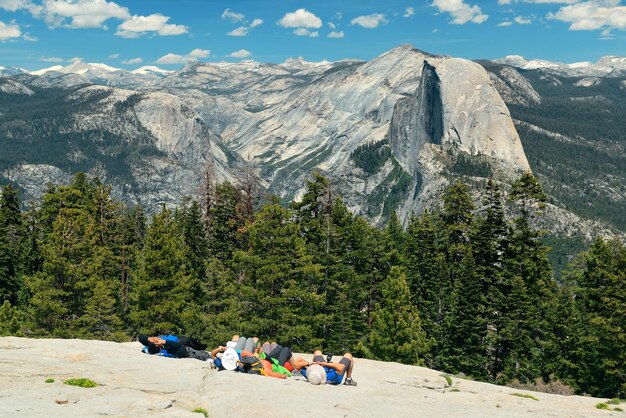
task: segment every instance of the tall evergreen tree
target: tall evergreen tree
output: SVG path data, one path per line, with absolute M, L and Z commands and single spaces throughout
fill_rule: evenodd
M 626 331 L 626 246 L 619 241 L 606 242 L 599 237 L 591 247 L 586 258 L 585 268 L 578 280 L 578 303 L 582 316 L 582 343 L 584 350 L 580 356 L 580 369 L 577 378 L 578 384 L 583 391 L 599 396 L 614 397 L 623 397 L 626 393 Z
M 248 308 L 243 314 L 243 318 L 248 318 L 258 334 L 267 336 L 295 349 L 310 349 L 319 345 L 320 341 L 315 338 L 317 325 L 324 321 L 321 309 L 325 295 L 316 293 L 323 276 L 320 265 L 314 262 L 312 257 L 307 253 L 304 241 L 301 237 L 299 226 L 291 221 L 292 216 L 289 211 L 277 205 L 268 205 L 258 214 L 255 222 L 249 229 L 252 252 L 239 251 L 235 254 L 234 261 L 235 271 L 240 273 L 238 286 L 242 288 L 243 298 Z
M 193 303 L 200 288 L 200 282 L 187 262 L 189 249 L 185 244 L 182 234 L 175 226 L 171 212 L 164 207 L 159 213 L 155 214 L 148 229 L 144 249 L 134 281 L 131 296 L 132 303 L 130 317 L 136 330 L 154 334 L 163 332 L 184 333 L 198 333 L 203 324 L 199 323 L 200 307 Z
M 418 312 L 412 303 L 406 276 L 399 267 L 393 267 L 382 285 L 382 299 L 373 314 L 374 318 L 369 343 L 369 349 L 375 357 L 385 361 L 392 361 L 410 364 L 423 364 L 422 354 L 428 351 L 430 341 L 422 330 Z
M 469 250 L 461 263 L 461 273 L 454 286 L 450 309 L 447 315 L 446 319 L 442 352 L 442 362 L 446 369 L 456 373 L 461 372 L 479 379 L 485 379 L 487 375 L 487 332 L 486 299 L 483 293 L 481 278 L 477 270 L 473 254 Z
M 229 260 L 234 252 L 242 247 L 242 230 L 245 225 L 245 220 L 242 215 L 241 208 L 241 195 L 238 189 L 229 182 L 224 182 L 216 187 L 214 199 L 211 206 L 210 213 L 209 224 L 207 228 L 209 237 L 209 246 L 212 255 L 218 258 L 223 262 Z
M 2 190 L 0 197 L 0 301 L 9 300 L 14 306 L 18 301 L 18 294 L 22 286 L 21 277 L 23 273 L 24 233 L 22 222 L 22 216 L 17 192 L 11 185 L 7 185 Z

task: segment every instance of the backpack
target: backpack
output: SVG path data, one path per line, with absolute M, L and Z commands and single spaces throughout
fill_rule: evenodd
M 264 375 L 265 373 L 263 365 L 261 361 L 258 357 L 254 356 L 242 356 L 241 363 L 243 368 L 243 372 L 251 374 Z

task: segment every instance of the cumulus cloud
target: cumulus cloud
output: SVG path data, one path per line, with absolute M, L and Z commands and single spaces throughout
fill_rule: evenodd
M 191 61 L 197 61 L 203 58 L 208 58 L 210 55 L 210 51 L 201 49 L 193 49 L 189 54 L 185 55 L 180 55 L 172 53 L 168 53 L 157 60 L 156 63 L 161 64 L 184 64 Z
M 370 14 L 372 15 L 360 16 L 351 20 L 351 26 L 358 25 L 364 28 L 371 29 L 377 28 L 379 25 L 389 23 L 384 14 Z
M 43 19 L 49 27 L 54 28 L 58 27 L 75 28 L 97 28 L 108 29 L 105 22 L 113 18 L 124 22 L 118 26 L 117 35 L 130 38 L 142 36 L 147 33 L 157 34 L 163 36 L 186 34 L 189 30 L 186 26 L 167 23 L 170 18 L 159 14 L 154 14 L 147 16 L 132 15 L 127 7 L 121 6 L 112 1 L 104 0 L 43 0 L 39 5 L 30 0 L 0 0 L 0 9 L 12 11 L 25 10 L 31 13 L 33 17 Z
M 413 16 L 415 13 L 415 12 L 413 7 L 407 7 L 404 15 L 402 16 L 406 18 Z
M 234 23 L 239 23 L 244 24 L 231 31 L 226 34 L 228 36 L 242 37 L 247 36 L 251 29 L 263 24 L 263 20 L 258 18 L 253 19 L 253 20 L 248 26 L 248 22 L 245 18 L 245 14 L 237 13 L 227 8 L 222 15 L 222 19 L 227 19 Z
M 243 26 L 235 29 L 230 32 L 227 33 L 227 36 L 241 37 L 246 36 L 249 32 L 249 28 L 244 26 Z
M 123 61 L 122 60 L 122 64 L 128 65 L 139 64 L 143 62 L 143 59 L 141 58 L 134 58 Z
M 19 26 L 13 22 L 7 24 L 1 21 L 0 22 L 0 42 L 4 42 L 4 41 L 12 39 L 19 38 L 22 34 L 21 30 Z
M 504 21 L 502 22 L 497 24 L 498 27 L 507 27 L 512 25 L 514 23 L 511 21 Z
M 524 25 L 530 24 L 532 23 L 532 19 L 531 17 L 517 16 L 514 19 L 515 22 L 519 24 Z
M 303 28 L 297 28 L 293 33 L 298 36 L 318 37 L 319 36 L 319 32 L 317 31 L 310 31 L 309 29 Z
M 118 53 L 113 53 L 108 56 L 109 59 L 116 59 L 120 57 L 120 54 Z
M 224 19 L 229 20 L 235 23 L 240 22 L 241 22 L 245 19 L 245 15 L 240 13 L 236 13 L 228 8 L 226 9 L 225 9 L 221 16 L 223 20 Z
M 160 14 L 153 14 L 146 16 L 141 16 L 135 15 L 118 26 L 116 35 L 127 38 L 137 38 L 149 33 L 156 34 L 163 36 L 173 36 L 188 33 L 188 29 L 186 26 L 166 23 L 169 21 L 170 17 L 164 16 Z
M 317 29 L 322 26 L 322 20 L 314 14 L 303 8 L 290 13 L 285 14 L 277 23 L 280 26 L 287 28 L 312 28 Z
M 329 38 L 344 38 L 344 32 L 342 31 L 332 31 L 326 36 Z
M 249 51 L 244 49 L 242 49 L 233 52 L 227 56 L 234 58 L 238 58 L 242 59 L 243 58 L 247 58 L 251 56 L 253 54 Z
M 480 24 L 488 19 L 488 15 L 483 14 L 480 8 L 476 5 L 471 6 L 463 1 L 465 0 L 433 0 L 432 6 L 437 8 L 442 13 L 448 13 L 453 18 L 451 22 L 453 24 L 463 24 L 470 22 Z
M 42 9 L 37 11 L 36 14 L 41 14 L 44 18 L 45 22 L 51 27 L 58 27 L 63 26 L 71 28 L 100 28 L 104 26 L 105 21 L 113 18 L 121 20 L 125 20 L 131 17 L 129 9 L 112 2 L 104 0 L 44 0 L 42 4 Z
M 546 16 L 549 19 L 562 21 L 570 24 L 569 30 L 592 30 L 609 29 L 626 30 L 626 6 L 622 6 L 620 0 L 597 0 L 595 1 L 587 1 L 572 5 L 562 7 L 555 13 L 550 13 Z

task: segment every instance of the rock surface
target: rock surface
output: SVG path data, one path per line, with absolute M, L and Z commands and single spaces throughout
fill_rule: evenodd
M 139 343 L 122 343 L 76 340 L 39 340 L 11 337 L 0 338 L 0 416 L 41 417 L 141 416 L 202 417 L 192 409 L 204 408 L 210 416 L 302 417 L 315 416 L 346 417 L 409 416 L 438 417 L 604 417 L 619 414 L 595 409 L 595 405 L 603 400 L 589 397 L 552 395 L 524 391 L 454 378 L 450 388 L 440 372 L 419 367 L 357 359 L 353 377 L 359 382 L 357 387 L 312 386 L 299 378 L 284 380 L 211 370 L 208 363 L 190 359 L 175 360 L 141 354 Z M 89 389 L 64 385 L 63 381 L 71 378 L 89 378 L 102 386 Z M 510 395 L 513 393 L 530 393 L 540 401 Z M 49 378 L 55 379 L 54 383 L 44 383 Z

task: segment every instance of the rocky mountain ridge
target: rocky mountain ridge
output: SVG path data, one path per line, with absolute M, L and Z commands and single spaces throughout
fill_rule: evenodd
M 619 77 L 626 76 L 626 57 L 612 56 L 603 56 L 595 63 L 587 61 L 567 64 L 545 60 L 536 59 L 528 60 L 522 56 L 518 55 L 510 55 L 503 58 L 494 60 L 495 63 L 502 64 L 525 70 L 539 70 L 564 76 L 577 77 Z
M 121 189 L 132 190 L 133 200 L 149 206 L 175 203 L 198 186 L 203 168 L 209 159 L 215 160 L 219 178 L 227 179 L 240 161 L 251 157 L 260 165 L 264 183 L 269 190 L 287 201 L 299 195 L 306 179 L 314 168 L 331 177 L 351 208 L 375 221 L 382 221 L 395 209 L 404 218 L 434 198 L 446 182 L 445 170 L 459 153 L 486 159 L 493 163 L 499 178 L 508 180 L 529 169 L 522 147 L 506 107 L 483 68 L 471 61 L 437 57 L 405 45 L 394 49 L 369 62 L 349 61 L 312 63 L 301 60 L 289 60 L 281 65 L 246 61 L 239 63 L 189 63 L 180 70 L 162 77 L 124 72 L 123 76 L 113 77 L 120 72 L 111 67 L 77 62 L 61 70 L 45 72 L 40 76 L 25 74 L 12 77 L 12 81 L 30 89 L 78 89 L 66 98 L 71 103 L 79 99 L 89 102 L 89 106 L 72 112 L 70 123 L 62 128 L 83 135 L 87 132 L 106 131 L 130 141 L 124 131 L 129 123 L 142 127 L 155 151 L 164 154 L 149 164 L 130 165 L 131 178 L 121 184 L 94 159 L 92 171 L 99 172 Z M 365 143 L 391 147 L 392 153 L 376 172 L 367 172 L 354 164 L 353 153 Z M 34 166 L 29 160 L 4 169 L 4 176 L 19 183 Z M 413 107 L 411 119 L 400 117 L 407 107 Z M 123 122 L 112 126 L 110 115 L 117 115 Z M 159 181 L 164 184 L 159 193 L 147 192 L 158 187 Z M 83 150 L 69 150 L 74 160 Z M 109 87 L 82 86 L 95 83 Z
M 614 227 L 621 222 L 610 214 L 623 214 L 619 197 L 606 204 L 613 208 L 596 216 L 594 205 L 620 193 L 619 160 L 608 167 L 612 181 L 601 180 L 602 170 L 592 175 L 593 183 L 580 180 L 561 188 L 563 172 L 584 172 L 578 167 L 557 168 L 567 163 L 543 162 L 552 154 L 536 151 L 543 144 L 613 148 L 612 158 L 623 154 L 621 141 L 590 140 L 534 119 L 555 106 L 552 96 L 566 87 L 586 94 L 560 100 L 558 106 L 583 106 L 590 100 L 608 100 L 616 110 L 621 96 L 605 99 L 605 83 L 626 83 L 618 77 L 568 77 L 539 70 L 523 70 L 507 65 L 436 56 L 404 44 L 368 62 L 353 60 L 313 63 L 298 58 L 278 64 L 243 61 L 239 63 L 191 62 L 170 74 L 148 66 L 132 72 L 80 63 L 38 75 L 21 74 L 0 78 L 0 145 L 11 152 L 0 158 L 0 180 L 16 182 L 32 196 L 42 192 L 46 181 L 63 182 L 75 171 L 85 171 L 114 184 L 114 193 L 132 203 L 140 203 L 149 208 L 176 204 L 185 196 L 197 193 L 205 167 L 214 166 L 218 180 L 233 179 L 233 173 L 249 158 L 259 166 L 263 186 L 286 201 L 297 198 L 313 168 L 332 179 L 334 190 L 342 196 L 351 210 L 381 224 L 395 210 L 403 219 L 434 204 L 451 179 L 460 175 L 479 187 L 486 176 L 493 176 L 505 184 L 531 167 L 539 176 L 553 199 L 546 227 L 564 236 L 590 237 L 611 232 L 606 220 Z M 612 191 L 591 202 L 575 203 L 591 183 Z M 550 132 L 550 141 L 532 142 L 532 135 Z

